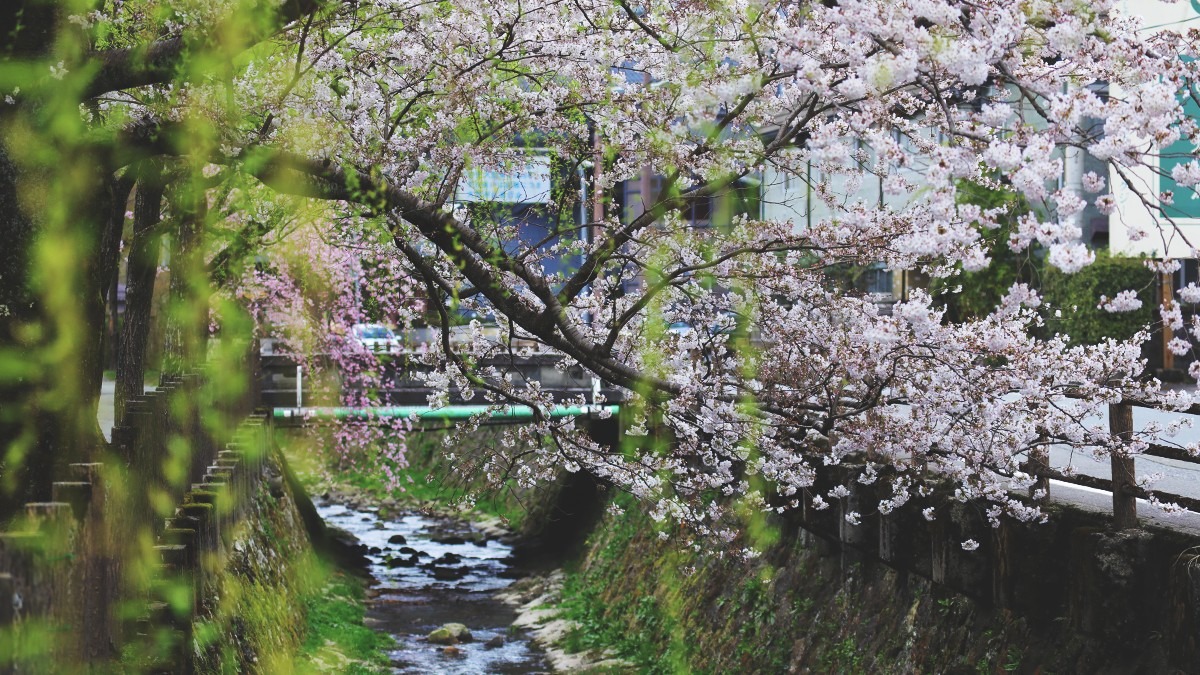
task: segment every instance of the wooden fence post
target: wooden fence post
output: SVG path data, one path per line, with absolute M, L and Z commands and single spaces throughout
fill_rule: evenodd
M 1134 458 L 1122 452 L 1114 452 L 1110 454 L 1114 525 L 1116 531 L 1138 528 L 1136 497 L 1134 493 L 1135 481 L 1135 473 Z M 1133 435 L 1132 406 L 1127 403 L 1109 405 L 1110 431 L 1113 437 L 1125 442 L 1131 441 Z
M 195 537 L 196 592 L 198 600 L 197 612 L 211 616 L 214 610 L 215 596 L 214 590 L 217 571 L 217 553 L 219 549 L 219 535 L 217 522 L 213 507 L 209 504 L 191 503 L 179 507 L 179 513 L 190 520 L 196 532 Z
M 14 672 L 16 647 L 14 598 L 15 588 L 13 577 L 6 573 L 0 573 L 0 675 L 7 675 Z
M 1049 479 L 1045 472 L 1049 469 L 1049 452 L 1045 435 L 1039 435 L 1036 445 L 1029 452 L 1026 471 L 1035 479 L 1029 490 L 1029 496 L 1037 501 L 1042 502 L 1048 501 L 1050 489 Z
M 1175 370 L 1174 353 L 1167 346 L 1174 336 L 1174 332 L 1169 322 L 1164 321 L 1162 328 L 1162 369 L 1167 370 Z M 1164 271 L 1160 276 L 1159 290 L 1161 303 L 1164 310 L 1170 310 L 1174 304 L 1173 273 Z
M 170 602 L 163 610 L 163 616 L 171 630 L 174 643 L 171 647 L 172 674 L 189 675 L 194 672 L 193 663 L 194 646 L 193 625 L 196 610 L 195 606 L 181 606 Z M 160 557 L 162 574 L 159 581 L 163 586 L 162 591 L 169 591 L 169 587 L 176 585 L 190 591 L 191 599 L 195 597 L 195 580 L 190 573 L 189 553 L 187 545 L 158 545 L 154 547 Z

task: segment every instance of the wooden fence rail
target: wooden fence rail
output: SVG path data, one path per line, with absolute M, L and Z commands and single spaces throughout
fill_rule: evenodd
M 1031 496 L 1036 493 L 1048 498 L 1050 488 L 1049 479 L 1106 491 L 1112 493 L 1112 509 L 1115 530 L 1128 530 L 1138 527 L 1137 500 L 1154 498 L 1162 502 L 1174 503 L 1193 512 L 1200 513 L 1200 495 L 1180 495 L 1158 490 L 1148 491 L 1137 483 L 1136 458 L 1139 454 L 1197 465 L 1200 472 L 1200 456 L 1192 456 L 1185 449 L 1158 444 L 1149 444 L 1145 450 L 1137 454 L 1115 451 L 1110 454 L 1110 475 L 1108 479 L 1077 473 L 1066 473 L 1049 465 L 1049 454 L 1044 443 L 1039 443 L 1037 448 L 1031 452 L 1025 469 L 1038 480 L 1030 490 Z M 1153 404 L 1135 400 L 1128 400 L 1109 406 L 1109 431 L 1113 437 L 1127 442 L 1134 439 L 1133 408 L 1163 410 Z M 1200 415 L 1200 404 L 1177 412 L 1181 414 Z

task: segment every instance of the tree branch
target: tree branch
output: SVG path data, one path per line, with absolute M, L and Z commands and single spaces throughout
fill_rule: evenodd
M 242 39 L 234 44 L 224 43 L 222 48 L 230 58 L 276 33 L 292 22 L 331 7 L 354 4 L 353 0 L 285 0 L 267 22 L 250 10 L 237 11 L 206 35 L 168 37 L 145 45 L 92 52 L 89 57 L 100 62 L 100 68 L 94 79 L 84 90 L 84 97 L 89 98 L 120 90 L 140 87 L 180 80 L 180 67 L 194 48 L 215 42 L 218 36 L 227 40 L 229 35 L 241 35 Z

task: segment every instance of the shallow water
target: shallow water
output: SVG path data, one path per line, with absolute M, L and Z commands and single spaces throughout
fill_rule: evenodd
M 513 609 L 491 596 L 509 584 L 515 573 L 509 563 L 512 551 L 510 546 L 494 539 L 484 540 L 466 524 L 408 512 L 389 519 L 380 519 L 375 509 L 355 510 L 339 504 L 318 505 L 318 510 L 327 523 L 352 533 L 369 549 L 370 571 L 377 581 L 367 615 L 368 624 L 395 637 L 399 646 L 390 653 L 394 673 L 464 675 L 491 674 L 527 674 L 551 672 L 541 653 L 532 647 L 526 636 L 508 629 L 515 617 Z M 456 646 L 458 654 L 448 654 L 443 646 L 427 643 L 426 636 L 441 625 L 452 622 L 466 624 L 474 639 Z M 389 559 L 403 559 L 402 566 L 388 566 Z M 404 542 L 389 542 L 396 534 L 404 538 Z

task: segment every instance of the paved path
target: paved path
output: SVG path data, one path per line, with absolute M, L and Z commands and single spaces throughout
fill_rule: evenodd
M 1105 514 L 1112 514 L 1112 496 L 1110 492 L 1089 487 L 1051 480 L 1050 493 L 1051 501 L 1063 503 L 1088 511 Z M 1200 514 L 1188 511 L 1177 515 L 1167 515 L 1142 499 L 1138 499 L 1137 511 L 1139 520 L 1143 526 L 1150 526 L 1182 532 L 1191 536 L 1200 537 Z
M 115 405 L 115 381 L 106 379 L 102 383 L 97 417 L 101 431 L 107 441 L 111 441 L 111 430 L 115 423 L 114 409 Z M 153 391 L 157 388 L 151 385 L 146 385 L 144 390 L 148 392 Z
M 102 384 L 97 417 L 101 430 L 107 441 L 111 441 L 111 430 L 115 423 L 114 419 L 115 393 L 115 381 L 105 379 Z

